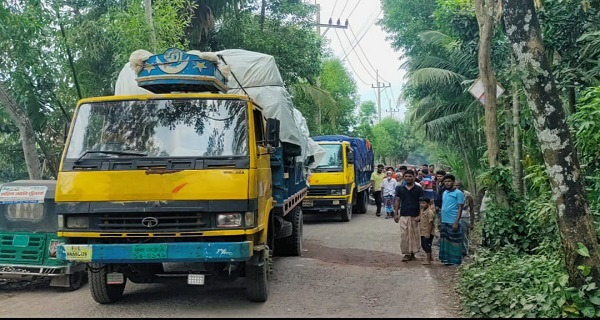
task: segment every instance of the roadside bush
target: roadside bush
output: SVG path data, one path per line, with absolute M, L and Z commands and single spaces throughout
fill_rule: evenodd
M 528 166 L 525 178 L 529 187 L 529 196 L 525 198 L 521 196 L 512 189 L 512 174 L 508 168 L 498 166 L 484 173 L 480 178 L 485 186 L 493 193 L 499 191 L 506 195 L 506 203 L 499 203 L 498 199 L 492 198 L 486 209 L 483 227 L 485 231 L 485 245 L 492 248 L 500 248 L 509 245 L 525 253 L 530 253 L 545 241 L 559 241 L 554 202 L 551 199 L 548 177 L 543 166 Z
M 586 187 L 587 196 L 596 226 L 596 232 L 600 240 L 600 139 L 600 87 L 594 87 L 583 92 L 577 107 L 577 112 L 570 117 L 569 121 L 573 128 L 576 138 L 576 144 L 581 154 L 580 158 L 582 170 L 584 174 Z
M 474 317 L 594 317 L 600 316 L 600 293 L 592 279 L 588 278 L 588 284 L 580 289 L 568 287 L 568 276 L 559 254 L 549 255 L 543 254 L 523 255 L 516 247 L 508 246 L 499 251 L 491 251 L 487 249 L 480 249 L 474 257 L 472 262 L 460 267 L 461 278 L 459 288 L 466 315 Z M 555 248 L 556 244 L 544 243 L 542 247 Z

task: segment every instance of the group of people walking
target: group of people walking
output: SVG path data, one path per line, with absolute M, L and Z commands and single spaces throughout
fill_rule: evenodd
M 443 170 L 434 171 L 434 165 L 423 164 L 419 169 L 400 166 L 395 170 L 380 164 L 371 177 L 373 197 L 377 208 L 376 215 L 381 216 L 382 204 L 386 214 L 385 219 L 392 219 L 400 225 L 402 261 L 415 260 L 415 254 L 422 249 L 428 255 L 423 264 L 431 264 L 434 260 L 432 254 L 432 247 L 436 238 L 440 240 L 436 243 L 439 247 L 439 261 L 447 265 L 459 265 L 462 261 L 462 257 L 468 254 L 469 233 L 474 223 L 474 213 L 473 198 L 469 192 L 464 190 L 462 182 L 453 175 Z

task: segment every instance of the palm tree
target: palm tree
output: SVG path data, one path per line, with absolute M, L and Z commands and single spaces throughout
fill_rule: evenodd
M 458 150 L 463 162 L 466 177 L 471 191 L 475 191 L 477 170 L 480 166 L 479 161 L 485 149 L 480 148 L 481 142 L 485 145 L 479 122 L 483 110 L 477 101 L 467 92 L 467 86 L 478 74 L 476 57 L 467 52 L 461 41 L 439 31 L 427 31 L 418 36 L 428 50 L 419 56 L 411 57 L 403 66 L 408 72 L 407 76 L 409 80 L 404 91 L 404 96 L 411 105 L 409 118 L 417 127 L 425 129 L 425 139 L 438 142 L 446 146 L 451 146 L 450 150 Z

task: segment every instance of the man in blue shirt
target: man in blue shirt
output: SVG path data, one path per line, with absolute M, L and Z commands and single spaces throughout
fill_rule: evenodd
M 460 225 L 460 221 L 463 205 L 464 207 L 464 194 L 459 190 L 454 187 L 455 177 L 450 174 L 446 174 L 443 179 L 443 184 L 446 190 L 442 194 L 441 222 L 440 233 L 440 245 L 439 258 L 441 262 L 447 265 L 460 265 L 462 261 L 462 248 L 463 234 Z

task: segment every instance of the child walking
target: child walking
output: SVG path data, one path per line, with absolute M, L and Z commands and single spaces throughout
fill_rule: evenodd
M 435 224 L 434 222 L 436 217 L 435 213 L 430 205 L 431 200 L 427 197 L 419 197 L 420 210 L 420 214 L 419 218 L 421 239 L 421 247 L 425 252 L 428 258 L 421 264 L 428 265 L 433 261 L 432 254 L 432 243 L 434 235 Z

